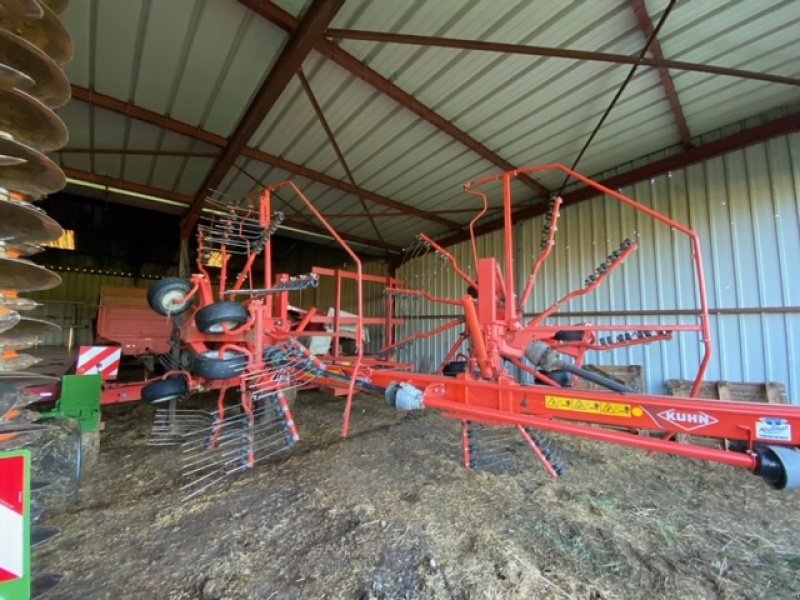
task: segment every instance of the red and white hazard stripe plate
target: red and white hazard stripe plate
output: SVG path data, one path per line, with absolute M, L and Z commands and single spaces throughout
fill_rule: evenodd
M 21 456 L 12 456 L 0 459 L 0 541 L 0 584 L 7 583 L 22 578 L 25 574 L 25 547 L 24 532 L 26 471 L 25 458 Z M 0 597 L 5 596 L 0 590 Z
M 118 376 L 122 350 L 120 346 L 81 346 L 79 349 L 78 360 L 76 370 L 76 375 L 101 374 L 105 380 L 114 379 Z

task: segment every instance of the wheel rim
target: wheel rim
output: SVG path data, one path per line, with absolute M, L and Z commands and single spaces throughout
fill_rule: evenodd
M 224 328 L 226 325 L 229 330 L 234 328 L 240 324 L 235 321 L 224 321 L 217 324 L 211 325 L 208 329 L 208 333 L 224 333 Z
M 179 290 L 171 291 L 164 294 L 161 300 L 162 307 L 168 314 L 181 308 L 185 303 L 185 293 Z
M 173 395 L 164 396 L 150 402 L 150 404 L 161 404 L 172 401 L 174 399 L 178 399 L 182 396 L 179 394 L 171 394 Z

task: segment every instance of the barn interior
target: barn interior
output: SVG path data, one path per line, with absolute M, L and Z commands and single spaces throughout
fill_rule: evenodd
M 800 366 L 800 284 L 790 265 L 800 250 L 800 5 L 794 1 L 615 0 L 554 2 L 542 0 L 0 0 L 0 599 L 533 598 L 793 598 L 800 594 Z

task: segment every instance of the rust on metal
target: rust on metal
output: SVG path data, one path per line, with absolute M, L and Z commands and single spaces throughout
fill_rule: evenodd
M 322 35 L 343 4 L 345 0 L 315 0 L 308 9 L 303 19 L 289 37 L 283 49 L 261 85 L 253 100 L 225 145 L 222 154 L 206 178 L 193 200 L 181 226 L 182 237 L 187 238 L 196 222 L 208 193 L 220 184 L 255 132 Z
M 514 170 L 513 165 L 451 122 L 371 68 L 327 39 L 321 38 L 314 49 L 322 54 L 414 113 L 484 158 L 504 170 Z M 284 30 L 290 32 L 294 31 L 298 26 L 298 21 L 292 15 L 270 2 L 261 2 L 257 0 L 239 0 L 242 4 Z M 546 196 L 550 193 L 548 189 L 531 177 L 523 177 L 519 179 L 537 194 Z
M 670 106 L 683 146 L 688 149 L 692 146 L 691 136 L 676 89 L 668 68 L 659 65 L 657 69 L 661 83 Z M 654 35 L 653 23 L 648 13 L 644 0 L 632 0 L 634 11 L 640 28 L 647 38 L 653 37 L 648 48 L 653 57 L 659 60 L 664 60 L 664 55 L 657 36 Z

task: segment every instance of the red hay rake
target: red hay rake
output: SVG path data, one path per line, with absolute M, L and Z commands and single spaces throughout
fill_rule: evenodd
M 432 408 L 462 422 L 464 462 L 469 468 L 473 463 L 472 423 L 515 427 L 554 478 L 562 472 L 549 449 L 543 448 L 535 431 L 554 432 L 745 468 L 764 478 L 772 486 L 779 489 L 800 487 L 800 407 L 752 404 L 645 395 L 582 367 L 587 351 L 607 351 L 672 339 L 676 333 L 699 333 L 704 351 L 689 396 L 697 395 L 708 367 L 712 350 L 710 324 L 700 243 L 695 231 L 558 163 L 507 172 L 466 184 L 465 191 L 482 199 L 484 208 L 470 224 L 472 250 L 478 276 L 471 278 L 452 255 L 424 234 L 418 238 L 425 251 L 436 251 L 464 282 L 467 293 L 459 299 L 436 297 L 423 290 L 390 290 L 394 296 L 421 297 L 443 305 L 460 305 L 464 314 L 433 330 L 398 341 L 387 351 L 460 326 L 464 329 L 435 374 L 379 372 L 369 373 L 369 383 L 384 389 L 387 402 L 401 410 Z M 541 268 L 553 250 L 562 201 L 555 197 L 546 216 L 540 251 L 519 300 L 515 290 L 514 249 L 511 188 L 513 179 L 520 175 L 558 170 L 688 237 L 699 305 L 695 324 L 580 325 L 554 326 L 544 322 L 572 300 L 596 291 L 637 249 L 637 243 L 625 239 L 585 281 L 583 287 L 566 295 L 527 321 L 522 311 L 533 291 Z M 495 181 L 503 185 L 505 268 L 493 257 L 479 257 L 473 226 L 488 211 L 487 195 L 477 189 Z M 712 448 L 675 437 L 690 432 L 692 436 L 728 440 L 728 449 Z M 576 376 L 598 384 L 609 391 L 593 391 L 570 389 Z M 533 385 L 521 385 L 509 368 L 509 364 L 535 378 Z M 469 349 L 462 361 L 453 361 L 469 340 Z
M 423 233 L 411 253 L 435 251 L 464 282 L 466 293 L 460 298 L 440 298 L 425 290 L 405 289 L 400 280 L 364 275 L 360 259 L 292 181 L 266 188 L 254 204 L 242 208 L 211 202 L 212 214 L 198 230 L 198 272 L 187 282 L 168 278 L 151 291 L 151 304 L 158 312 L 175 316 L 182 348 L 180 367 L 143 390 L 144 399 L 171 402 L 170 410 L 161 414 L 156 428 L 175 436 L 175 398 L 201 389 L 220 388 L 216 412 L 186 415 L 193 425 L 180 435 L 193 481 L 185 489 L 193 496 L 227 475 L 237 473 L 292 447 L 299 438 L 285 395 L 286 390 L 313 385 L 347 396 L 342 434 L 347 436 L 355 391 L 380 395 L 400 411 L 435 408 L 448 418 L 461 421 L 464 465 L 475 466 L 474 424 L 513 427 L 554 478 L 564 471 L 539 432 L 554 432 L 746 468 L 780 490 L 800 487 L 800 407 L 752 404 L 645 395 L 583 367 L 588 351 L 607 351 L 671 340 L 675 334 L 699 334 L 704 349 L 690 395 L 697 395 L 712 354 L 711 336 L 700 243 L 695 231 L 623 195 L 558 164 L 512 171 L 464 185 L 466 192 L 483 200 L 483 209 L 469 225 L 476 273 L 472 278 L 449 252 Z M 571 301 L 596 291 L 637 251 L 637 243 L 625 239 L 585 280 L 583 287 L 567 294 L 536 315 L 526 319 L 523 309 L 532 295 L 539 273 L 554 248 L 562 201 L 556 197 L 550 203 L 539 252 L 521 295 L 516 294 L 511 188 L 513 179 L 521 174 L 558 170 L 689 238 L 698 303 L 695 324 L 578 325 L 552 326 L 545 322 Z M 270 237 L 282 221 L 281 213 L 271 213 L 272 193 L 288 186 L 354 261 L 354 273 L 318 269 L 303 276 L 273 275 Z M 479 257 L 473 227 L 488 211 L 487 195 L 477 189 L 494 181 L 502 184 L 505 227 L 505 268 L 494 257 Z M 395 340 L 395 301 L 424 299 L 443 306 L 457 307 L 461 314 L 435 329 Z M 395 360 L 400 349 L 459 327 L 461 332 L 434 374 L 415 373 Z M 321 275 L 336 277 L 336 307 L 331 317 L 291 309 L 288 293 L 316 285 Z M 364 317 L 364 284 L 386 286 L 386 313 L 381 317 Z M 331 355 L 315 357 L 300 340 L 322 324 L 335 341 Z M 357 290 L 357 316 L 342 315 L 341 281 L 354 280 Z M 364 354 L 364 327 L 381 326 L 385 345 L 376 355 Z M 341 357 L 338 342 L 354 324 L 355 355 Z M 726 450 L 675 437 L 689 432 L 694 436 L 728 441 Z M 221 268 L 220 287 L 215 293 L 207 267 L 214 259 Z M 608 391 L 574 390 L 575 378 L 587 379 Z M 242 397 L 238 407 L 225 406 L 226 390 L 237 387 Z M 521 372 L 534 379 L 532 385 L 519 382 Z M 263 257 L 263 271 L 255 276 L 255 264 Z M 234 276 L 230 267 L 238 261 L 242 266 Z

